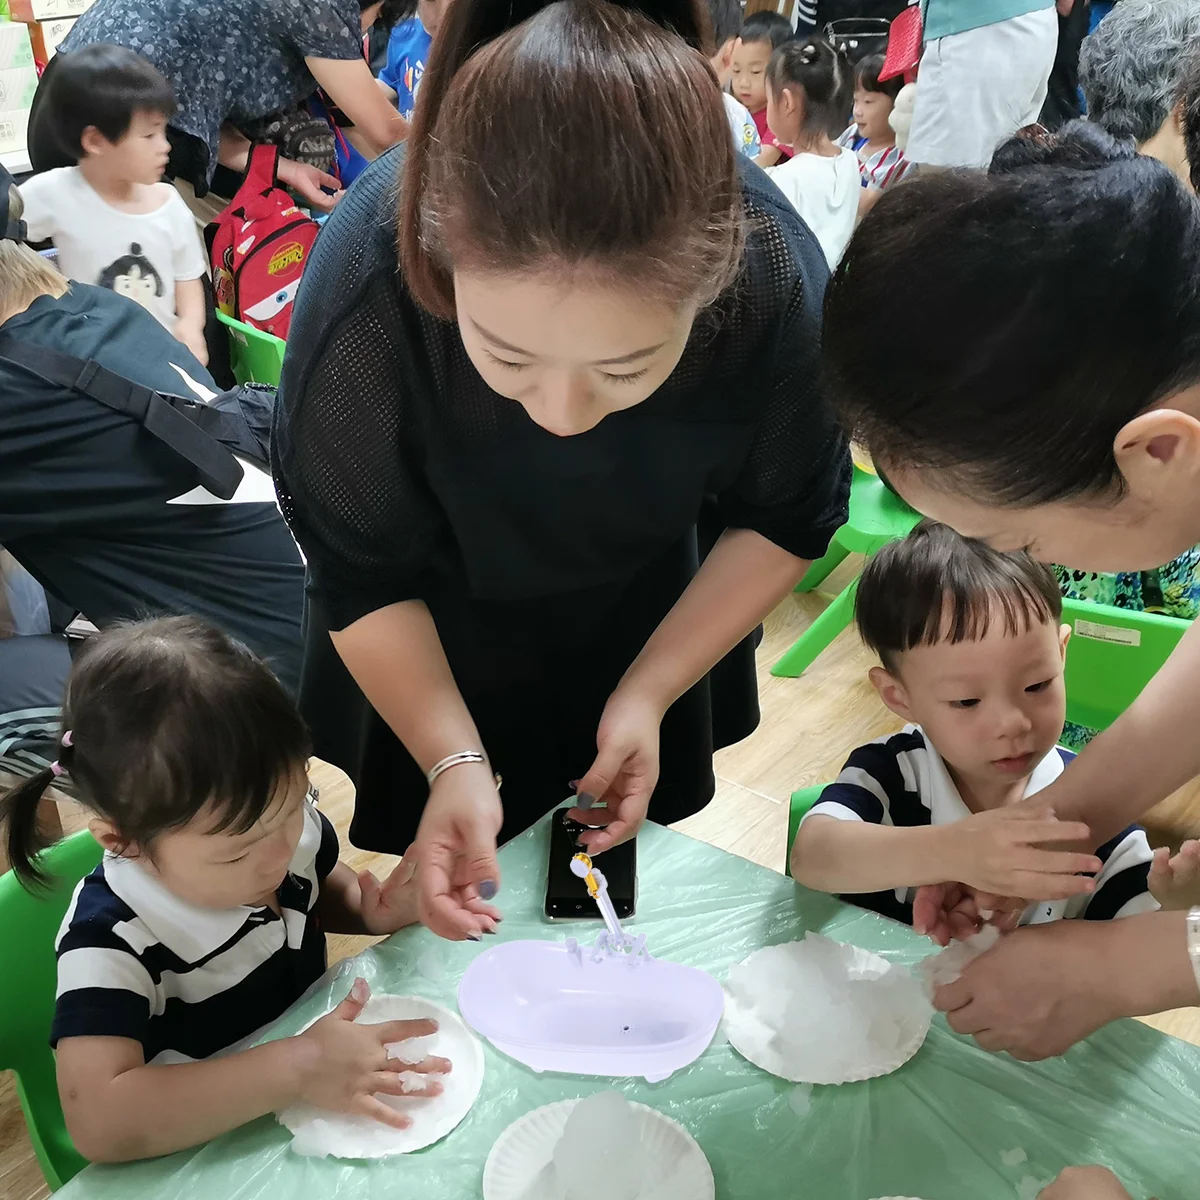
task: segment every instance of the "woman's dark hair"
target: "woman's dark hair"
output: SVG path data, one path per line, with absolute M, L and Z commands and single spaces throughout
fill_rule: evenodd
M 743 28 L 743 11 L 740 0 L 706 0 L 714 42 L 714 52 L 742 34 Z
M 580 267 L 630 282 L 669 302 L 711 301 L 736 275 L 744 238 L 739 177 L 725 110 L 709 63 L 696 50 L 711 52 L 707 18 L 700 2 L 618 4 L 595 0 L 562 0 L 552 3 L 457 0 L 449 12 L 422 84 L 405 169 L 399 223 L 399 248 L 406 282 L 419 302 L 442 319 L 454 318 L 453 269 L 463 266 L 488 271 L 523 271 Z
M 769 42 L 774 50 L 794 37 L 794 32 L 789 21 L 779 13 L 763 10 L 746 16 L 742 25 L 741 36 L 744 43 L 756 43 Z
M 802 89 L 804 96 L 803 132 L 810 135 L 824 133 L 831 137 L 837 136 L 846 128 L 853 101 L 853 80 L 848 61 L 844 55 L 822 37 L 788 41 L 774 51 L 767 69 L 767 80 L 776 94 L 789 87 Z
M 159 114 L 169 119 L 175 112 L 176 104 L 170 83 L 151 63 L 125 47 L 104 43 L 96 43 L 80 49 L 58 55 L 48 83 L 47 108 L 54 112 L 54 136 L 65 154 L 75 159 L 82 157 L 81 137 L 88 127 L 95 127 L 110 143 L 119 140 L 129 130 L 134 114 L 141 112 Z
M 182 826 L 210 807 L 217 819 L 214 828 L 240 834 L 251 828 L 279 797 L 279 783 L 303 768 L 310 752 L 308 731 L 284 688 L 262 661 L 222 632 L 194 617 L 173 617 L 116 627 L 95 638 L 71 670 L 62 716 L 63 731 L 59 759 L 86 807 L 113 824 L 125 842 L 152 849 L 155 837 Z M 34 855 L 45 846 L 38 831 L 38 803 L 57 775 L 48 768 L 24 782 L 0 799 L 0 822 L 6 829 L 7 857 L 20 878 L 34 883 L 42 879 Z
M 1200 193 L 1200 55 L 1196 55 L 1186 74 L 1181 89 L 1179 101 L 1191 183 L 1193 189 Z
M 881 53 L 868 55 L 858 61 L 854 66 L 853 77 L 854 86 L 869 92 L 879 93 L 887 96 L 894 101 L 904 85 L 904 79 L 901 74 L 882 82 L 879 77 L 885 65 L 886 56 Z
M 888 195 L 861 225 L 826 293 L 823 347 L 826 378 L 844 424 L 886 468 L 927 467 L 946 472 L 954 489 L 991 505 L 1032 505 L 1071 498 L 1118 496 L 1122 483 L 1112 447 L 1117 433 L 1136 413 L 1200 381 L 1200 206 L 1169 169 L 1086 123 L 1071 123 L 1061 133 L 1002 147 L 998 174 L 942 174 L 918 180 Z M 907 316 L 894 307 L 897 294 L 913 298 Z
M 926 519 L 905 538 L 888 544 L 868 560 L 858 583 L 854 616 L 862 639 L 889 671 L 895 672 L 899 656 L 917 646 L 978 640 L 985 636 L 993 619 L 1000 618 L 1009 636 L 1025 631 L 1035 624 L 1060 621 L 1063 600 L 1053 572 L 1024 551 L 1001 553 L 976 540 L 965 538 L 947 526 Z

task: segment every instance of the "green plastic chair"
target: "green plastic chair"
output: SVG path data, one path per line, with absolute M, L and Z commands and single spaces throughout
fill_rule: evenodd
M 1064 600 L 1063 622 L 1072 626 L 1073 633 L 1066 659 L 1067 720 L 1099 731 L 1108 727 L 1134 700 L 1167 659 L 1192 622 L 1179 618 L 1068 599 Z
M 791 794 L 787 844 L 785 856 L 785 873 L 790 877 L 792 873 L 790 859 L 791 850 L 800 823 L 805 814 L 814 806 L 826 785 L 822 784 L 800 789 Z
M 256 383 L 278 387 L 286 344 L 282 339 L 237 320 L 218 310 L 217 318 L 226 328 L 230 337 L 231 363 L 234 376 L 239 384 Z
M 871 556 L 889 542 L 904 538 L 922 518 L 874 475 L 855 464 L 853 469 L 848 520 L 834 535 L 827 553 L 812 564 L 795 591 L 808 592 L 819 586 L 851 552 Z M 835 598 L 773 667 L 771 673 L 778 677 L 798 677 L 852 621 L 857 583 L 856 578 Z
M 49 1040 L 56 993 L 55 939 L 77 883 L 99 863 L 102 851 L 87 830 L 68 837 L 43 853 L 40 862 L 50 876 L 48 888 L 31 892 L 24 887 L 11 870 L 0 876 L 0 1046 L 0 1067 L 15 1072 L 18 1094 L 37 1159 L 50 1189 L 57 1190 L 88 1164 L 69 1139 L 57 1089 L 54 1057 Z

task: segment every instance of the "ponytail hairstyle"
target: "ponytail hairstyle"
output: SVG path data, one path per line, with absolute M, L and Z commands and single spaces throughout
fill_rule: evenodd
M 289 696 L 267 666 L 243 646 L 209 624 L 192 617 L 170 617 L 112 628 L 91 642 L 72 669 L 63 710 L 58 761 L 0 798 L 0 823 L 5 829 L 7 857 L 18 877 L 31 885 L 45 882 L 35 856 L 47 845 L 38 827 L 38 807 L 45 791 L 60 775 L 69 774 L 84 805 L 118 829 L 123 842 L 152 855 L 155 837 L 183 826 L 204 812 L 214 815 L 213 830 L 244 833 L 278 800 L 280 784 L 302 770 L 310 753 L 308 733 Z
M 947 172 L 905 183 L 863 222 L 825 293 L 823 373 L 847 431 L 888 469 L 898 465 L 942 472 L 947 488 L 992 507 L 1118 499 L 1124 483 L 1112 449 L 1118 432 L 1137 414 L 1200 381 L 1200 203 L 1168 168 L 1090 122 L 1073 122 L 1056 134 L 1033 129 L 999 147 L 989 174 Z M 905 324 L 875 319 L 901 293 L 920 298 L 922 322 L 939 333 L 936 343 L 915 354 Z
M 428 311 L 448 321 L 455 316 L 453 272 L 461 268 L 494 272 L 590 271 L 628 284 L 672 304 L 709 303 L 735 278 L 745 238 L 736 156 L 720 93 L 708 59 L 714 51 L 704 0 L 555 0 L 456 0 L 446 17 L 421 86 L 404 172 L 397 241 L 407 288 Z
M 774 51 L 767 69 L 767 79 L 776 95 L 787 88 L 799 89 L 804 95 L 802 134 L 813 139 L 823 134 L 833 138 L 845 131 L 853 104 L 854 79 L 847 57 L 823 38 L 811 37 L 806 39 L 786 42 Z

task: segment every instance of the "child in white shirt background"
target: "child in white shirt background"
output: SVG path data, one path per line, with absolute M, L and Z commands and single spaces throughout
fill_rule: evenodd
M 854 231 L 861 187 L 857 154 L 834 143 L 833 138 L 843 131 L 852 100 L 852 78 L 847 58 L 822 38 L 788 42 L 773 52 L 767 70 L 767 123 L 778 141 L 793 148 L 792 159 L 767 171 L 819 240 L 831 269 L 836 267 Z
M 64 56 L 52 79 L 56 111 L 62 115 L 55 129 L 65 153 L 77 159 L 77 165 L 42 172 L 21 185 L 30 241 L 53 240 L 60 269 L 71 279 L 106 287 L 131 298 L 147 309 L 205 364 L 208 359 L 204 333 L 206 311 L 203 281 L 208 265 L 193 216 L 176 190 L 161 180 L 169 154 L 165 122 L 176 106 L 169 84 L 156 68 L 133 52 L 115 45 L 97 44 Z

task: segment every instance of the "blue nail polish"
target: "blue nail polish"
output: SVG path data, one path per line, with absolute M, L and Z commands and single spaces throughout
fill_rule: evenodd
M 491 901 L 496 895 L 498 890 L 496 882 L 489 879 L 481 882 L 478 886 L 478 892 L 481 899 L 485 901 Z
M 596 804 L 596 798 L 588 793 L 581 793 L 576 797 L 577 807 L 583 810 L 591 809 Z

